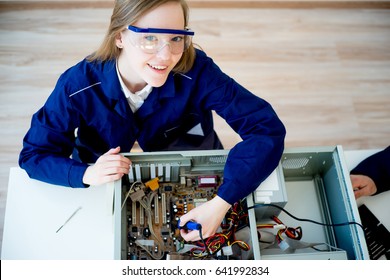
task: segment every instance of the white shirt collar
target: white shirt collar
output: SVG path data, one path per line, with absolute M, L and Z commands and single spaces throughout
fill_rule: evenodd
M 118 63 L 116 63 L 116 70 L 119 81 L 123 92 L 128 102 L 130 107 L 134 114 L 140 107 L 141 107 L 148 96 L 151 92 L 153 88 L 153 87 L 148 84 L 142 89 L 141 90 L 134 93 L 131 92 L 126 86 L 120 75 L 118 67 Z

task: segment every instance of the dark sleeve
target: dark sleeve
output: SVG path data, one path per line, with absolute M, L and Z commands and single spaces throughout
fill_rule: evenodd
M 367 158 L 360 163 L 353 169 L 352 169 L 350 173 L 356 175 L 365 175 L 371 178 L 375 182 L 377 189 L 376 195 L 385 191 L 390 190 L 390 146 L 385 149 Z
M 201 72 L 202 77 L 199 81 L 199 92 L 204 92 L 204 98 L 199 99 L 204 102 L 206 109 L 213 110 L 225 120 L 239 136 L 243 139 L 230 150 L 225 166 L 223 183 L 218 190 L 218 195 L 227 202 L 231 204 L 245 197 L 256 189 L 272 172 L 278 165 L 284 149 L 284 142 L 286 131 L 283 124 L 270 104 L 252 93 L 225 74 L 210 60 L 205 62 Z
M 32 178 L 52 184 L 80 188 L 86 187 L 82 182 L 82 178 L 87 167 L 87 164 L 78 162 L 70 158 L 74 147 L 74 143 L 75 139 L 74 132 L 78 125 L 78 114 L 71 106 L 68 95 L 65 91 L 62 78 L 60 78 L 54 90 L 42 108 L 32 116 L 31 126 L 23 140 L 23 148 L 19 157 L 19 164 L 27 173 Z

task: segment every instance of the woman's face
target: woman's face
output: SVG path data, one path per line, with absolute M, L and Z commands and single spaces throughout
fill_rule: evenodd
M 126 85 L 130 91 L 135 92 L 141 89 L 147 84 L 155 87 L 159 87 L 163 85 L 167 79 L 168 75 L 181 58 L 182 54 L 172 54 L 169 45 L 166 45 L 156 53 L 149 54 L 138 48 L 131 43 L 132 31 L 126 30 L 121 32 L 120 36 L 116 40 L 117 46 L 122 49 L 118 61 L 119 71 Z M 184 15 L 180 3 L 176 2 L 168 2 L 148 12 L 139 20 L 132 25 L 141 28 L 179 29 L 184 29 Z

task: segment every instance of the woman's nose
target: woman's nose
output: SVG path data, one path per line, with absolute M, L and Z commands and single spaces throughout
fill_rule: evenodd
M 168 60 L 171 56 L 172 55 L 171 50 L 171 48 L 169 42 L 165 42 L 160 48 L 157 52 L 157 56 L 162 59 L 164 60 Z

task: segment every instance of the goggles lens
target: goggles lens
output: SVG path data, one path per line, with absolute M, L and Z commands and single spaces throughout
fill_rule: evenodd
M 136 47 L 142 50 L 146 53 L 153 54 L 158 52 L 167 45 L 169 45 L 171 53 L 176 54 L 180 54 L 184 52 L 191 45 L 192 39 L 194 32 L 187 30 L 166 29 L 148 28 L 140 28 L 133 26 L 128 26 L 128 28 L 131 32 L 131 43 Z

